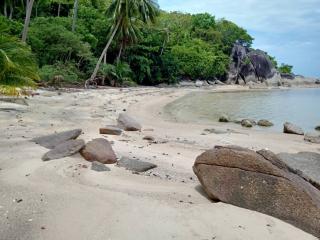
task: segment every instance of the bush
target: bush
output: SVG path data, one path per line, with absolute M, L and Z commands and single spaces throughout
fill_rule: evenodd
M 40 70 L 40 77 L 43 82 L 47 85 L 59 86 L 68 85 L 72 85 L 79 84 L 79 77 L 80 73 L 75 66 L 71 63 L 66 64 L 62 63 L 57 63 L 53 65 L 44 65 Z

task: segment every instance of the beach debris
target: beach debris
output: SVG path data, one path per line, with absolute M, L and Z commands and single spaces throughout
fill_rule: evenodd
M 118 124 L 118 126 L 126 131 L 140 131 L 142 127 L 140 123 L 139 123 L 133 118 L 127 114 L 125 113 L 120 113 L 118 119 L 117 118 Z
M 293 134 L 300 135 L 304 135 L 304 131 L 300 127 L 289 122 L 285 122 L 287 123 L 284 123 L 284 127 L 283 131 L 284 133 Z
M 219 117 L 219 122 L 230 122 L 230 119 L 228 115 L 224 114 Z
M 145 172 L 152 169 L 158 167 L 155 164 L 138 160 L 134 159 L 131 159 L 126 157 L 122 157 L 118 162 L 117 165 L 118 167 L 122 167 L 128 170 L 135 172 L 142 173 L 140 172 Z
M 320 192 L 316 185 L 297 174 L 297 171 L 287 165 L 271 152 L 266 150 L 255 151 L 235 146 L 229 146 L 223 147 L 218 146 L 205 152 L 198 156 L 195 162 L 193 169 L 201 183 L 205 191 L 211 199 L 256 211 L 276 217 L 320 238 Z
M 80 151 L 81 155 L 88 161 L 93 162 L 93 161 L 97 161 L 104 164 L 113 164 L 117 162 L 117 158 L 115 154 L 109 141 L 105 139 L 101 138 L 96 138 L 98 139 L 94 139 L 86 144 L 84 148 Z
M 42 158 L 43 161 L 47 161 L 51 160 L 58 159 L 73 155 L 79 152 L 85 145 L 85 144 L 84 140 L 78 140 L 80 139 L 76 140 L 71 140 L 64 142 L 63 142 L 55 147 L 55 148 L 44 154 L 44 155 Z
M 115 135 L 121 135 L 122 131 L 123 130 L 115 126 L 107 126 L 99 129 L 100 134 Z
M 311 133 L 306 133 L 304 137 L 304 140 L 308 142 L 315 143 L 320 143 L 320 134 L 316 132 L 309 132 Z
M 109 168 L 102 163 L 96 161 L 92 162 L 91 169 L 91 170 L 99 172 L 111 171 L 110 168 Z
M 82 130 L 80 129 L 73 129 L 75 130 L 66 131 L 52 134 L 40 137 L 33 138 L 31 141 L 35 142 L 35 143 L 40 145 L 49 149 L 53 149 L 54 148 L 58 145 L 62 143 L 72 139 L 76 139 L 82 132 Z
M 260 119 L 262 120 L 259 120 L 257 124 L 260 126 L 266 127 L 270 127 L 274 125 L 271 121 L 264 119 Z

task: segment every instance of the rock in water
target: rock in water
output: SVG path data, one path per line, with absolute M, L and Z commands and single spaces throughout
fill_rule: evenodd
M 224 114 L 221 116 L 220 115 L 219 122 L 230 122 L 230 119 L 228 115 Z
M 91 141 L 87 143 L 83 149 L 81 150 L 81 154 L 86 160 L 91 162 L 96 161 L 105 164 L 113 164 L 117 162 L 117 158 L 115 154 L 109 141 L 105 139 L 101 138 L 99 138 Z
M 268 127 L 270 127 L 274 125 L 273 123 L 268 120 L 262 119 L 263 120 L 259 120 L 258 123 L 259 126 Z
M 231 146 L 229 147 L 216 147 L 201 154 L 196 160 L 193 169 L 207 194 L 211 199 L 220 201 L 256 211 L 276 217 L 320 238 L 320 191 L 315 186 L 298 175 L 275 155 L 271 151 L 262 150 L 257 152 L 239 147 Z
M 144 172 L 157 167 L 157 165 L 148 162 L 144 162 L 139 160 L 131 159 L 124 157 L 118 161 L 117 166 L 122 167 L 123 167 L 127 170 L 129 170 L 135 172 Z
M 120 113 L 117 122 L 118 120 L 118 126 L 126 131 L 140 131 L 142 127 L 138 122 L 127 114 L 123 113 Z
M 250 128 L 254 126 L 253 125 L 252 121 L 248 120 L 249 119 L 245 119 L 241 121 L 241 125 L 244 127 Z
M 315 130 L 320 131 L 320 125 L 318 126 L 317 127 L 316 125 Z
M 304 137 L 304 140 L 312 143 L 320 143 L 320 134 L 315 132 L 313 133 L 306 133 Z
M 101 133 L 99 134 L 117 135 L 121 135 L 122 131 L 120 128 L 113 126 L 107 126 L 103 128 L 100 128 L 99 132 Z
M 46 153 L 42 158 L 43 161 L 47 161 L 55 159 L 58 159 L 73 155 L 80 151 L 84 146 L 85 144 L 86 143 L 82 140 L 68 140 L 70 141 L 63 142 L 58 145 L 53 149 Z
M 287 121 L 284 125 L 284 129 L 283 132 L 286 133 L 291 134 L 304 135 L 304 131 L 300 127 L 288 122 Z
M 110 168 L 109 168 L 102 163 L 95 161 L 93 163 L 92 161 L 91 170 L 95 171 L 100 172 L 110 171 Z
M 74 130 L 73 130 L 57 133 L 40 137 L 35 138 L 30 141 L 32 141 L 44 147 L 51 149 L 55 148 L 58 145 L 62 143 L 72 139 L 76 139 L 82 132 L 82 130 L 80 129 L 76 129 Z

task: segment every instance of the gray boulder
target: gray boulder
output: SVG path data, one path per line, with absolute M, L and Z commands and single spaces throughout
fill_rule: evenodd
M 55 146 L 55 148 L 54 148 L 45 154 L 42 158 L 43 161 L 47 161 L 55 159 L 58 159 L 73 155 L 77 153 L 84 147 L 85 143 L 83 140 L 69 140 L 65 142 L 63 142 Z
M 270 151 L 262 150 L 257 152 L 239 147 L 232 146 L 226 147 L 216 147 L 201 154 L 196 160 L 193 169 L 205 191 L 211 199 L 220 201 L 240 207 L 256 211 L 276 217 L 320 238 L 320 192 L 317 184 L 313 184 L 302 177 Z
M 254 126 L 255 124 L 256 126 L 256 122 L 254 120 L 250 119 L 244 119 L 241 121 L 241 125 L 244 127 L 250 128 Z
M 142 127 L 136 120 L 127 114 L 125 113 L 120 113 L 117 122 L 118 120 L 118 126 L 126 131 L 140 131 Z
M 320 143 L 320 133 L 314 132 L 310 133 L 306 133 L 304 137 L 304 140 L 308 142 L 315 143 Z
M 110 168 L 109 168 L 102 163 L 95 161 L 93 163 L 92 161 L 91 170 L 95 171 L 100 172 L 110 171 Z
M 47 148 L 52 149 L 56 146 L 62 143 L 72 139 L 76 139 L 82 132 L 82 130 L 80 129 L 73 129 L 75 130 L 66 131 L 49 135 L 44 136 L 35 138 L 30 141 L 36 142 L 35 143 Z
M 320 131 L 320 125 L 318 126 L 317 127 L 316 125 L 315 130 Z
M 228 115 L 224 114 L 219 117 L 219 122 L 230 122 L 230 119 Z
M 122 133 L 122 129 L 119 128 L 114 126 L 107 126 L 99 129 L 100 134 L 115 135 L 121 135 Z
M 266 127 L 270 127 L 274 125 L 273 123 L 268 120 L 262 119 L 263 120 L 259 120 L 257 124 L 260 126 Z
M 139 160 L 126 158 L 127 157 L 123 157 L 118 161 L 117 166 L 125 168 L 127 170 L 129 170 L 135 172 L 144 172 L 152 169 L 157 167 L 158 166 L 152 163 L 146 162 L 144 162 Z
M 284 131 L 284 133 L 293 134 L 300 135 L 304 135 L 304 131 L 298 126 L 288 122 L 287 121 L 284 125 L 283 133 Z
M 115 154 L 109 141 L 105 139 L 101 138 L 99 138 L 91 141 L 87 143 L 83 149 L 81 150 L 81 154 L 86 160 L 91 162 L 96 161 L 105 164 L 113 164 L 117 162 L 117 158 Z

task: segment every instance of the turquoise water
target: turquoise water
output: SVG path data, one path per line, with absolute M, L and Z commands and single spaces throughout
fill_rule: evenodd
M 301 89 L 279 90 L 257 91 L 220 93 L 208 92 L 199 92 L 191 93 L 171 103 L 166 106 L 166 112 L 178 120 L 184 122 L 199 122 L 204 123 L 217 122 L 218 118 L 223 114 L 228 114 L 232 119 L 247 118 L 258 120 L 263 119 L 271 120 L 276 125 L 270 129 L 277 130 L 282 130 L 284 122 L 288 121 L 301 126 L 304 130 L 309 131 L 314 130 L 315 126 L 320 125 L 320 89 Z

